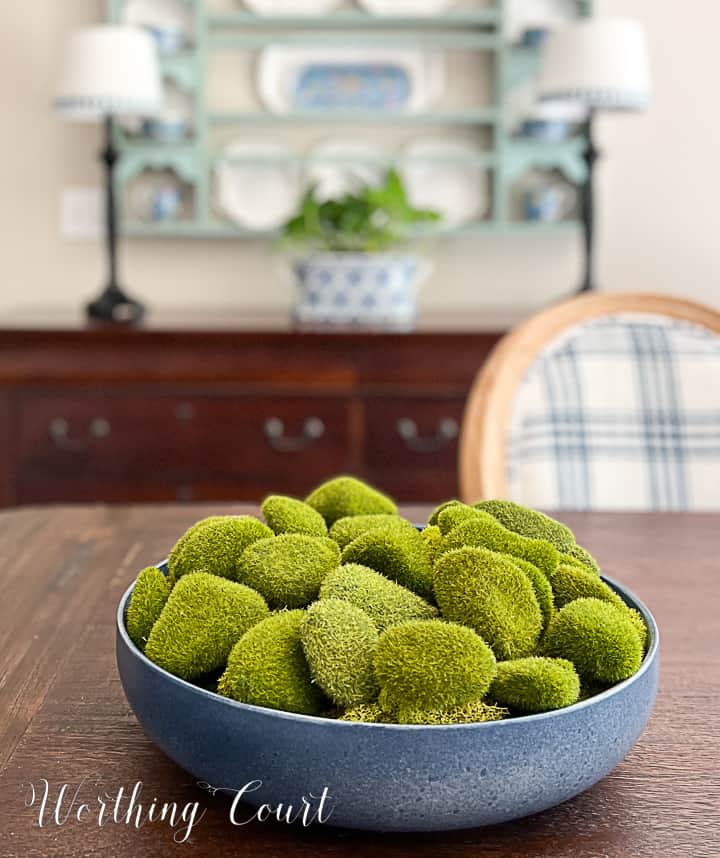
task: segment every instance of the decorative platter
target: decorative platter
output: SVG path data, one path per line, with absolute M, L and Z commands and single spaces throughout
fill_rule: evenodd
M 181 0 L 128 0 L 123 9 L 122 22 L 127 25 L 144 28 L 150 32 L 162 53 L 175 53 L 193 41 L 193 19 L 192 8 Z

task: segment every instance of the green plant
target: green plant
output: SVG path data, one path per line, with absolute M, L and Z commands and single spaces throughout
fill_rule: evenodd
M 139 649 L 144 650 L 148 638 L 152 629 L 168 599 L 171 591 L 171 587 L 166 576 L 156 567 L 149 567 L 140 572 L 134 586 L 127 612 L 127 630 L 131 639 Z
M 300 633 L 305 614 L 301 609 L 276 613 L 254 626 L 239 640 L 230 653 L 226 669 L 218 682 L 218 693 L 240 702 L 301 714 L 318 715 L 328 707 L 328 702 L 317 685 L 313 681 L 302 648 Z
M 339 706 L 347 707 L 370 702 L 377 698 L 378 688 L 374 674 L 373 661 L 378 641 L 378 632 L 370 617 L 359 608 L 346 601 L 335 599 L 324 599 L 309 606 L 301 625 L 301 642 L 313 679 L 330 699 Z
M 322 201 L 318 199 L 315 186 L 308 189 L 301 201 L 298 213 L 284 226 L 283 234 L 287 243 L 318 251 L 371 253 L 385 251 L 408 238 L 418 225 L 437 222 L 440 218 L 438 212 L 414 208 L 410 203 L 402 181 L 396 170 L 391 169 L 386 172 L 383 183 L 379 187 L 364 186 L 339 198 Z
M 614 605 L 622 610 L 625 609 L 625 603 L 598 575 L 581 566 L 569 565 L 561 563 L 549 579 L 554 593 L 556 606 L 560 608 L 579 598 L 588 597 L 600 599 Z
M 448 709 L 431 711 L 409 710 L 404 712 L 405 723 L 419 725 L 444 725 L 476 723 L 501 720 L 509 715 L 509 711 L 505 708 L 480 701 L 473 701 L 462 706 Z M 340 720 L 368 723 L 398 723 L 398 715 L 385 713 L 377 703 L 370 703 L 348 709 L 341 715 Z
M 369 515 L 363 515 L 347 516 L 337 520 L 330 529 L 329 536 L 337 542 L 341 550 L 361 535 L 371 530 L 387 526 L 405 529 L 412 528 L 411 524 L 396 514 L 373 514 Z
M 489 697 L 496 702 L 518 712 L 530 714 L 554 710 L 571 705 L 579 700 L 580 690 L 580 681 L 574 666 L 571 662 L 563 659 L 540 657 L 529 657 L 520 659 L 502 662 L 497 665 L 497 674 L 489 690 Z
M 171 582 L 175 582 L 186 574 L 202 571 L 233 580 L 237 579 L 237 564 L 246 547 L 259 539 L 272 536 L 272 530 L 252 516 L 218 516 L 206 519 L 191 527 L 181 538 L 172 551 L 168 560 Z
M 507 555 L 499 555 L 511 560 L 514 564 L 524 572 L 530 581 L 532 586 L 541 612 L 543 625 L 543 632 L 547 627 L 555 612 L 555 599 L 551 584 L 546 575 L 535 566 L 527 561 L 517 557 L 510 557 Z
M 508 529 L 522 536 L 543 539 L 555 546 L 560 552 L 571 552 L 575 546 L 575 537 L 568 527 L 544 514 L 508 500 L 486 500 L 474 504 L 474 508 L 489 513 Z
M 442 553 L 458 548 L 469 546 L 486 548 L 490 550 L 520 558 L 533 564 L 548 576 L 554 572 L 558 565 L 560 557 L 554 546 L 544 540 L 525 537 L 508 530 L 488 513 L 476 510 L 473 515 L 462 521 L 443 538 Z M 439 515 L 441 523 L 444 515 L 449 515 L 451 511 L 447 510 Z
M 367 531 L 345 547 L 342 553 L 342 562 L 364 565 L 381 573 L 392 580 L 425 598 L 432 594 L 432 568 L 428 549 L 420 533 L 414 529 L 402 530 L 393 525 Z
M 152 628 L 145 649 L 148 658 L 174 675 L 190 680 L 223 667 L 233 646 L 246 631 L 269 615 L 269 611 L 262 596 L 250 588 L 215 575 L 201 572 L 184 575 L 173 589 L 159 617 Z
M 380 636 L 375 657 L 375 673 L 380 685 L 379 703 L 383 710 L 397 715 L 401 724 L 413 713 L 445 710 L 480 700 L 487 691 L 496 671 L 495 657 L 486 642 L 469 628 L 437 620 L 414 620 L 392 627 Z
M 276 535 L 283 533 L 298 533 L 322 537 L 327 535 L 327 526 L 322 516 L 310 506 L 302 501 L 286 496 L 273 495 L 266 498 L 262 505 L 261 510 L 268 525 Z
M 318 486 L 304 501 L 321 514 L 330 528 L 339 519 L 349 516 L 384 514 L 397 515 L 397 506 L 393 500 L 355 477 L 349 476 L 338 476 Z
M 561 609 L 552 620 L 545 637 L 544 648 L 547 655 L 567 659 L 574 664 L 583 681 L 606 683 L 616 683 L 633 675 L 639 668 L 642 660 L 643 646 L 635 625 L 626 612 L 605 601 L 594 598 L 582 598 L 571 602 Z
M 434 593 L 443 617 L 474 629 L 492 648 L 497 658 L 503 660 L 523 657 L 534 653 L 542 628 L 542 615 L 530 579 L 513 561 L 513 557 L 506 557 L 487 549 L 467 547 L 454 550 L 440 557 L 435 566 Z
M 242 582 L 255 589 L 265 597 L 272 608 L 302 608 L 316 599 L 322 582 L 326 575 L 339 565 L 340 551 L 336 543 L 328 538 L 307 536 L 303 534 L 288 533 L 257 541 L 249 546 L 242 555 L 239 567 Z
M 430 619 L 437 616 L 437 609 L 419 596 L 370 568 L 357 564 L 346 564 L 327 574 L 320 588 L 320 599 L 341 599 L 363 610 L 371 619 L 379 631 L 383 631 L 391 626 L 413 619 Z

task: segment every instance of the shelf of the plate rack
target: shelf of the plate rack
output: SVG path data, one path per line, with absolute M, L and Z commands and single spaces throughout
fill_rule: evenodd
M 507 182 L 512 182 L 531 168 L 546 169 L 556 169 L 562 172 L 569 181 L 576 184 L 582 184 L 587 178 L 587 168 L 583 156 L 585 141 L 583 136 L 559 143 L 543 143 L 518 139 L 512 139 L 505 148 L 504 171 Z
M 192 185 L 197 184 L 200 178 L 196 148 L 189 146 L 171 146 L 132 145 L 125 148 L 122 158 L 117 167 L 117 182 L 121 185 L 131 181 L 144 171 L 162 171 L 169 170 L 175 173 L 182 181 Z
M 492 33 L 477 32 L 473 33 L 456 32 L 440 33 L 423 31 L 394 33 L 374 32 L 357 32 L 352 34 L 352 47 L 373 48 L 399 48 L 426 49 L 436 51 L 459 50 L 471 51 L 499 49 L 503 44 L 501 37 Z M 210 36 L 209 44 L 212 49 L 245 50 L 257 50 L 269 45 L 287 47 L 317 47 L 341 49 L 346 50 L 347 46 L 338 45 L 338 36 L 332 32 L 302 31 L 289 33 L 264 33 L 214 34 Z
M 493 125 L 498 121 L 500 114 L 496 108 L 479 108 L 474 110 L 426 113 L 398 113 L 387 111 L 298 111 L 284 114 L 264 112 L 222 112 L 208 114 L 208 122 L 212 125 L 234 125 L 253 124 L 278 125 L 297 123 L 313 124 L 318 123 L 329 124 L 346 123 L 379 123 L 387 125 L 463 125 L 476 126 Z

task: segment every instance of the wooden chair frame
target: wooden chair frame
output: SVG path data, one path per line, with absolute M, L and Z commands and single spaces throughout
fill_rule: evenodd
M 468 503 L 484 498 L 507 498 L 507 482 L 506 443 L 516 391 L 538 354 L 546 345 L 564 332 L 578 325 L 598 318 L 626 313 L 654 314 L 694 323 L 720 334 L 720 313 L 698 303 L 656 294 L 588 294 L 569 300 L 541 312 L 518 326 L 499 342 L 475 380 L 465 410 L 460 441 L 459 464 L 461 497 Z

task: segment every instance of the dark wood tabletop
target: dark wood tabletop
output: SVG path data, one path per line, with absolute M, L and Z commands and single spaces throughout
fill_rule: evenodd
M 192 779 L 161 754 L 143 734 L 125 700 L 115 667 L 114 626 L 117 601 L 140 568 L 163 557 L 185 526 L 209 512 L 209 507 L 28 508 L 0 514 L 0 855 L 4 858 L 95 858 L 161 858 L 169 855 L 350 858 L 387 854 L 403 856 L 567 856 L 571 858 L 648 858 L 720 856 L 720 517 L 707 515 L 637 515 L 581 514 L 562 516 L 601 562 L 607 574 L 624 583 L 646 602 L 657 618 L 661 632 L 662 665 L 660 694 L 650 724 L 631 754 L 608 778 L 577 798 L 534 817 L 487 829 L 428 835 L 383 835 L 260 823 L 235 828 L 230 824 L 228 799 L 201 792 Z M 159 821 L 136 828 L 121 816 L 100 818 L 98 797 L 130 791 L 142 781 L 141 802 L 199 803 L 204 814 L 186 843 L 175 843 L 170 825 Z M 55 810 L 64 784 L 66 800 Z M 46 783 L 48 799 L 41 815 Z

